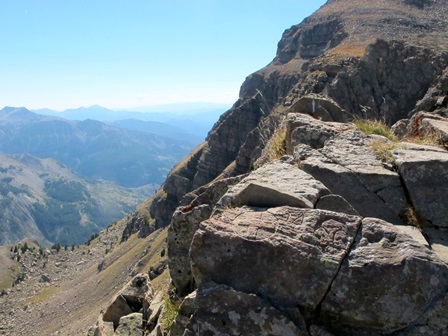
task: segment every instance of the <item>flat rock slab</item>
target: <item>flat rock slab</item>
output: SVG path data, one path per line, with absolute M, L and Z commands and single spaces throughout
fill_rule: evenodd
M 302 169 L 324 184 L 332 193 L 342 196 L 361 216 L 380 218 L 395 224 L 403 224 L 400 215 L 407 206 L 406 197 L 398 174 L 386 168 L 384 164 L 377 158 L 370 145 L 372 140 L 366 137 L 360 131 L 348 128 L 327 141 L 321 149 L 312 149 L 306 144 L 295 145 L 294 156 L 299 161 Z
M 359 236 L 343 263 L 339 272 L 322 304 L 322 314 L 332 321 L 332 326 L 343 335 L 348 329 L 353 330 L 357 329 L 388 334 L 415 324 L 425 311 L 439 300 L 442 295 L 448 290 L 448 268 L 433 251 L 418 242 L 398 228 L 391 224 L 375 218 L 367 218 L 363 220 Z
M 393 151 L 393 155 L 395 159 L 400 174 L 405 184 L 411 201 L 418 214 L 433 225 L 441 227 L 448 227 L 448 218 L 447 214 L 448 202 L 448 152 L 436 147 L 422 146 L 406 143 Z
M 295 307 L 299 306 L 312 311 L 317 307 L 325 295 L 344 257 L 353 241 L 361 221 L 360 217 L 320 210 L 304 209 L 289 207 L 272 208 L 268 209 L 244 208 L 231 209 L 202 222 L 193 239 L 190 250 L 193 274 L 198 284 L 209 281 L 230 286 L 235 289 L 247 293 L 255 293 L 268 299 L 279 307 Z
M 205 289 L 201 288 L 195 293 L 193 305 L 196 307 L 191 315 L 186 326 L 184 335 L 230 335 L 228 336 L 250 335 L 271 336 L 269 335 L 283 336 L 288 335 L 309 336 L 302 318 L 302 322 L 298 326 L 278 310 L 254 294 L 250 294 L 239 292 L 225 286 L 220 285 Z M 191 310 L 181 306 L 180 315 L 184 310 Z M 190 311 L 186 315 L 190 315 Z
M 237 207 L 246 205 L 257 207 L 276 207 L 284 205 L 308 208 L 313 208 L 318 199 L 322 196 L 331 193 L 324 185 L 302 170 L 293 165 L 279 161 L 273 161 L 252 172 L 238 184 L 230 188 L 229 190 L 218 203 L 217 207 L 223 209 L 230 207 Z

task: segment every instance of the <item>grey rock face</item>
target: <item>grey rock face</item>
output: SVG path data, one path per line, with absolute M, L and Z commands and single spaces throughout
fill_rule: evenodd
M 334 194 L 340 195 L 362 216 L 380 218 L 396 224 L 401 224 L 400 214 L 407 206 L 407 202 L 401 183 L 399 175 L 395 172 L 385 168 L 384 164 L 376 157 L 370 146 L 371 141 L 359 131 L 349 124 L 336 125 L 319 122 L 316 127 L 307 127 L 314 121 L 298 116 L 290 115 L 289 120 L 300 119 L 300 124 L 291 122 L 289 127 L 291 134 L 291 141 L 294 146 L 294 158 L 300 162 L 300 167 L 306 172 L 322 183 Z M 323 136 L 325 140 L 317 150 L 310 148 L 307 133 L 316 134 L 315 138 L 319 139 L 320 130 L 323 130 Z M 296 130 L 293 125 L 301 125 Z M 293 135 L 300 132 L 300 137 Z M 332 129 L 331 133 L 327 130 Z
M 411 238 L 392 225 L 378 219 L 367 218 L 362 221 L 361 231 L 334 281 L 328 294 L 322 304 L 322 314 L 332 321 L 331 326 L 341 334 L 345 334 L 346 330 L 352 329 L 351 334 L 357 329 L 381 333 L 390 333 L 404 328 L 417 322 L 422 313 L 439 299 L 448 290 L 448 267 L 429 249 Z
M 316 95 L 308 95 L 303 97 L 302 97 L 292 105 L 289 109 L 290 112 L 293 112 L 311 115 L 313 118 L 324 121 L 329 122 L 346 122 L 350 120 L 349 116 L 345 112 L 338 104 L 327 97 Z
M 409 144 L 405 144 L 405 148 L 400 148 L 392 151 L 401 176 L 405 184 L 413 205 L 418 214 L 435 226 L 448 227 L 447 205 L 448 193 L 448 152 L 444 150 L 434 147 Z
M 115 298 L 102 317 L 102 321 L 107 322 L 113 322 L 114 329 L 117 329 L 120 323 L 120 319 L 124 316 L 137 312 L 143 309 L 145 320 L 148 316 L 148 310 L 153 294 L 148 275 L 146 274 L 139 274 L 134 277 Z
M 192 238 L 198 227 L 201 222 L 209 217 L 211 213 L 211 207 L 208 205 L 201 205 L 191 209 L 184 207 L 179 207 L 174 214 L 169 229 L 167 237 L 168 256 L 169 260 L 168 264 L 171 278 L 176 289 L 179 293 L 184 295 L 190 292 L 194 289 L 194 280 L 191 273 L 189 254 L 189 250 Z
M 114 335 L 117 336 L 141 335 L 143 335 L 143 314 L 139 313 L 133 313 L 126 316 L 120 317 L 119 325 L 115 331 Z
M 185 330 L 183 335 L 260 335 L 269 336 L 274 335 L 283 336 L 288 335 L 307 336 L 308 334 L 304 323 L 297 325 L 292 322 L 289 318 L 254 294 L 250 294 L 237 291 L 222 285 L 214 285 L 210 284 L 208 287 L 199 289 L 189 300 L 193 300 L 193 302 L 188 302 L 181 307 L 180 311 L 180 315 L 184 314 L 189 317 L 181 331 Z M 170 335 L 174 336 L 178 326 L 175 325 Z M 191 311 L 192 305 L 198 308 Z M 180 323 L 181 316 L 177 319 Z
M 275 303 L 277 307 L 294 307 L 299 306 L 305 309 L 314 310 L 322 300 L 354 238 L 361 220 L 357 217 L 319 210 L 303 209 L 288 207 L 280 207 L 266 210 L 245 208 L 228 210 L 203 222 L 193 238 L 190 250 L 194 277 L 199 284 L 209 281 L 227 285 L 237 290 L 249 293 L 255 293 Z
M 293 165 L 279 161 L 275 161 L 264 165 L 260 168 L 252 172 L 239 183 L 232 187 L 228 191 L 217 204 L 217 208 L 222 209 L 230 207 L 241 206 L 246 205 L 258 207 L 273 207 L 285 205 L 307 208 L 313 208 L 318 199 L 322 196 L 330 193 L 328 189 L 321 183 L 308 174 Z

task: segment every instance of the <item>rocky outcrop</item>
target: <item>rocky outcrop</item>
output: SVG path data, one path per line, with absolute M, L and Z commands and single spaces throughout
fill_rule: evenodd
M 387 167 L 377 158 L 370 145 L 371 141 L 351 124 L 338 124 L 317 122 L 307 116 L 299 114 L 289 114 L 287 121 L 287 133 L 286 137 L 289 150 L 294 150 L 294 158 L 300 162 L 300 167 L 306 172 L 325 185 L 332 193 L 340 196 L 345 200 L 362 216 L 381 218 L 396 224 L 401 224 L 400 214 L 407 208 L 407 200 L 398 174 Z
M 351 124 L 319 121 L 306 114 L 289 114 L 285 121 L 286 147 L 293 155 L 263 165 L 228 188 L 219 201 L 206 206 L 180 207 L 173 218 L 185 218 L 186 227 L 193 227 L 183 245 L 183 272 L 192 272 L 187 284 L 196 284 L 199 288 L 183 302 L 172 336 L 187 330 L 194 334 L 199 326 L 216 334 L 228 330 L 226 325 L 237 334 L 242 331 L 227 320 L 234 308 L 232 304 L 224 304 L 229 290 L 240 298 L 250 295 L 268 304 L 284 318 L 284 324 L 292 323 L 298 328 L 314 335 L 368 335 L 383 334 L 412 335 L 421 323 L 434 334 L 443 330 L 440 314 L 448 288 L 447 249 L 442 247 L 448 239 L 445 232 L 435 231 L 444 219 L 439 207 L 427 206 L 425 216 L 440 220 L 435 227 L 429 220 L 424 236 L 416 227 L 404 226 L 400 216 L 407 207 L 421 208 L 416 197 L 444 197 L 444 169 L 430 160 L 443 161 L 448 152 L 434 147 L 402 143 L 391 146 L 387 139 L 377 136 L 365 136 Z M 385 145 L 395 165 L 381 161 L 371 145 Z M 243 305 L 239 308 L 247 312 L 254 308 Z M 443 200 L 439 198 L 433 204 L 444 205 Z M 225 295 L 218 300 L 214 295 L 219 292 Z M 436 183 L 425 180 L 439 176 Z M 239 328 L 252 325 L 245 320 Z M 429 164 L 423 169 L 418 169 L 418 164 Z M 215 322 L 206 324 L 206 317 Z M 184 286 L 186 293 L 193 287 Z M 426 186 L 432 188 L 430 192 L 425 191 Z M 185 257 L 189 247 L 189 260 Z M 219 319 L 226 324 L 217 325 Z
M 448 6 L 441 0 L 383 0 L 361 4 L 348 0 L 330 0 L 320 10 L 302 23 L 287 30 L 280 41 L 276 58 L 265 68 L 249 76 L 242 86 L 238 102 L 221 117 L 202 145 L 172 171 L 153 201 L 150 209 L 158 227 L 171 223 L 168 244 L 170 273 L 178 294 L 185 297 L 170 335 L 216 334 L 376 335 L 380 334 L 411 335 L 446 333 L 447 318 L 442 316 L 448 291 L 448 238 L 443 210 L 446 196 L 445 151 L 439 148 L 395 143 L 381 136 L 366 136 L 348 121 L 358 118 L 381 120 L 390 125 L 401 120 L 393 129 L 403 137 L 409 137 L 415 125 L 421 137 L 428 130 L 444 137 L 448 89 L 447 83 L 448 49 L 442 41 L 446 40 Z M 423 33 L 431 38 L 421 39 Z M 416 224 L 419 229 L 405 224 Z
M 310 210 L 288 207 L 280 207 L 266 210 L 254 208 L 245 208 L 229 210 L 202 223 L 193 240 L 190 253 L 192 263 L 193 273 L 198 284 L 210 281 L 230 286 L 237 290 L 248 293 L 254 293 L 271 301 L 279 308 L 287 309 L 298 306 L 309 312 L 317 308 L 327 291 L 356 235 L 361 218 L 317 210 Z
M 276 309 L 256 295 L 237 291 L 229 287 L 209 283 L 207 286 L 203 286 L 196 292 L 187 297 L 181 307 L 175 324 L 170 332 L 170 336 L 193 335 L 207 334 L 214 335 L 255 335 L 268 336 L 275 335 L 279 336 L 290 335 L 304 336 L 308 335 L 305 324 L 297 325 Z
M 331 321 L 331 327 L 340 334 L 356 334 L 356 330 L 369 330 L 380 333 L 389 334 L 400 330 L 414 324 L 423 313 L 440 299 L 446 292 L 448 288 L 448 281 L 446 277 L 448 268 L 431 250 L 414 240 L 395 226 L 377 219 L 367 218 L 362 221 L 362 226 L 356 241 L 332 284 L 331 289 L 322 304 L 321 313 Z
M 322 196 L 331 192 L 321 183 L 294 165 L 280 161 L 275 161 L 265 165 L 254 171 L 236 185 L 230 188 L 217 204 L 217 209 L 225 209 L 231 207 L 240 207 L 245 205 L 259 207 L 272 207 L 276 206 L 287 205 L 305 208 L 313 208 L 318 199 Z
M 406 145 L 393 151 L 394 158 L 400 175 L 403 180 L 412 203 L 414 207 L 421 219 L 437 227 L 441 227 L 448 228 L 448 222 L 446 206 L 446 201 L 448 198 L 448 151 L 429 146 L 410 144 Z
M 435 97 L 443 107 L 447 103 L 439 98 L 445 96 L 444 84 L 448 62 L 448 54 L 437 41 L 447 35 L 446 15 L 448 11 L 442 0 L 436 0 L 417 6 L 414 1 L 398 1 L 385 0 L 363 4 L 362 8 L 355 2 L 347 0 L 332 0 L 303 22 L 287 30 L 279 43 L 276 57 L 267 67 L 247 77 L 240 90 L 240 98 L 230 110 L 224 114 L 210 132 L 205 142 L 188 157 L 174 168 L 150 205 L 150 212 L 158 227 L 167 226 L 183 195 L 204 185 L 221 176 L 234 176 L 248 172 L 255 162 L 263 153 L 263 149 L 281 121 L 281 115 L 291 106 L 291 112 L 310 113 L 323 120 L 346 121 L 354 117 L 381 119 L 391 124 L 415 112 L 416 104 L 429 106 Z M 420 34 L 430 34 L 434 38 L 422 39 Z M 312 101 L 316 104 L 313 113 Z
M 144 274 L 139 274 L 132 279 L 113 300 L 112 302 L 100 317 L 96 329 L 92 331 L 94 335 L 113 335 L 114 330 L 116 335 L 125 335 L 135 333 L 139 330 L 143 330 L 151 312 L 149 309 L 153 294 L 152 289 L 148 275 Z

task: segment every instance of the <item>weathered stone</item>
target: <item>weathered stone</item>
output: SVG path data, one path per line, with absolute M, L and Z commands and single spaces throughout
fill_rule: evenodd
M 448 264 L 448 229 L 444 228 L 437 228 L 439 229 L 428 227 L 424 227 L 424 233 L 430 245 L 432 250 L 439 256 L 441 260 Z
M 325 122 L 315 119 L 307 114 L 297 113 L 288 113 L 286 121 L 286 148 L 288 153 L 292 154 L 295 146 L 299 144 L 306 144 L 315 149 L 323 147 L 326 141 L 332 138 L 339 133 L 348 128 L 355 129 L 354 125 L 350 124 L 344 124 L 332 122 Z
M 187 194 L 182 198 L 181 202 L 181 206 L 186 206 L 190 205 L 195 206 L 203 204 L 208 204 L 214 206 L 219 200 L 227 191 L 230 187 L 240 182 L 247 174 L 234 177 L 220 179 L 209 184 L 205 186 L 199 188 Z
M 349 116 L 345 112 L 339 105 L 330 98 L 324 96 L 316 95 L 308 95 L 303 97 L 302 97 L 289 108 L 288 112 L 294 112 L 306 114 L 311 115 L 313 118 L 324 121 L 345 122 L 349 121 Z
M 293 165 L 279 161 L 275 161 L 264 165 L 251 173 L 239 183 L 231 188 L 229 190 L 217 204 L 217 208 L 223 210 L 229 207 L 248 205 L 258 207 L 275 207 L 285 205 L 300 207 L 313 208 L 317 200 L 322 196 L 330 193 L 328 189 L 321 183 L 305 172 Z
M 400 139 L 403 138 L 408 135 L 407 130 L 409 123 L 409 119 L 402 119 L 398 121 L 391 127 L 391 129 L 394 135 L 395 136 Z
M 320 198 L 314 207 L 317 209 L 339 212 L 351 215 L 355 215 L 359 216 L 359 214 L 342 196 L 338 195 L 330 194 L 332 195 L 327 195 Z
M 362 221 L 361 229 L 356 241 L 342 265 L 340 270 L 322 304 L 322 313 L 331 323 L 333 330 L 337 330 L 339 334 L 357 334 L 356 329 L 378 333 L 391 333 L 407 327 L 414 324 L 425 310 L 435 303 L 448 289 L 448 267 L 438 258 L 436 254 L 407 235 L 393 225 L 378 219 L 367 218 Z
M 120 336 L 139 335 L 143 335 L 143 314 L 139 313 L 133 313 L 126 316 L 121 317 L 118 326 L 115 331 L 115 336 Z
M 194 277 L 198 284 L 208 281 L 229 285 L 237 290 L 249 293 L 256 293 L 274 303 L 279 307 L 301 307 L 311 311 L 315 309 L 323 298 L 343 259 L 356 234 L 361 218 L 327 211 L 284 207 L 265 210 L 245 208 L 229 210 L 202 222 L 192 241 L 190 252 Z
M 194 280 L 192 276 L 189 257 L 189 250 L 192 238 L 202 220 L 209 218 L 212 208 L 208 205 L 200 205 L 195 207 L 194 206 L 178 207 L 174 214 L 167 235 L 168 260 L 169 269 L 172 282 L 179 294 L 184 295 L 190 292 L 194 289 Z
M 448 219 L 446 206 L 448 197 L 448 158 L 448 152 L 434 147 L 411 144 L 406 144 L 394 150 L 393 153 L 398 170 L 404 182 L 412 204 L 418 214 L 433 225 L 443 227 L 448 227 Z
M 153 295 L 148 274 L 138 274 L 123 288 L 106 310 L 102 319 L 106 322 L 113 322 L 115 330 L 120 322 L 120 318 L 143 309 L 144 318 L 147 319 L 149 305 Z
M 133 313 L 132 309 L 129 305 L 125 298 L 120 295 L 114 299 L 114 300 L 112 304 L 108 307 L 103 316 L 103 321 L 106 322 L 112 322 L 115 329 L 118 325 L 121 317 Z
M 414 114 L 411 118 L 409 124 L 407 128 L 407 132 L 409 137 L 418 137 L 423 138 L 427 137 L 436 138 L 441 144 L 448 145 L 448 119 L 434 113 L 420 111 Z
M 307 336 L 306 326 L 303 320 L 298 325 L 294 323 L 278 310 L 270 305 L 254 294 L 250 294 L 236 291 L 228 287 L 221 285 L 212 285 L 206 288 L 200 288 L 196 294 L 194 301 L 195 308 L 189 320 L 182 335 L 252 335 L 269 336 L 274 335 L 283 336 L 288 335 Z M 183 307 L 179 313 L 183 314 Z M 172 332 L 170 335 L 174 336 Z
M 378 160 L 370 146 L 371 141 L 358 131 L 349 128 L 326 142 L 324 148 L 313 150 L 303 144 L 295 147 L 294 156 L 299 161 L 302 169 L 324 184 L 334 194 L 340 195 L 362 216 L 380 218 L 396 224 L 401 224 L 400 215 L 407 206 L 407 202 L 401 183 L 399 175 L 395 172 L 385 168 L 382 162 Z
M 396 334 L 399 336 L 448 336 L 448 331 L 446 319 L 446 313 L 448 310 L 448 295 L 445 294 L 436 304 L 432 307 L 412 326 Z

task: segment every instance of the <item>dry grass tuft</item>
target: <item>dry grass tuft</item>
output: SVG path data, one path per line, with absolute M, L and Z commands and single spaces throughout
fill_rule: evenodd
M 404 218 L 406 222 L 408 224 L 418 228 L 421 231 L 423 231 L 425 222 L 413 207 L 409 206 L 404 211 Z
M 378 120 L 357 119 L 353 122 L 356 127 L 366 135 L 376 134 L 379 135 L 383 136 L 392 141 L 396 141 L 396 139 L 390 127 L 383 122 Z
M 391 166 L 396 166 L 395 158 L 393 156 L 391 152 L 394 148 L 395 150 L 396 146 L 395 144 L 380 142 L 382 141 L 373 141 L 371 144 L 371 148 L 372 148 L 377 158 L 381 161 L 393 165 Z

